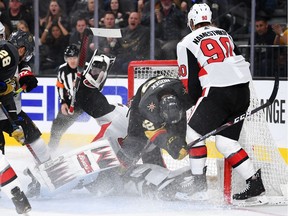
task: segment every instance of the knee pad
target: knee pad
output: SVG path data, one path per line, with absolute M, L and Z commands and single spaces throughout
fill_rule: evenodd
M 187 126 L 186 134 L 186 138 L 187 144 L 188 144 L 197 139 L 201 137 L 201 135 L 199 134 L 188 125 Z M 194 147 L 201 146 L 205 145 L 205 143 L 206 142 L 202 141 L 194 145 Z
M 128 107 L 124 105 L 120 104 L 115 104 L 115 109 L 111 112 L 101 117 L 95 119 L 100 126 L 101 126 L 101 130 L 100 131 L 96 136 L 93 141 L 95 141 L 104 137 L 109 138 L 113 146 L 114 147 L 112 147 L 115 152 L 118 152 L 120 148 L 120 144 L 127 134 L 128 125 L 129 119 L 127 115 L 128 111 Z

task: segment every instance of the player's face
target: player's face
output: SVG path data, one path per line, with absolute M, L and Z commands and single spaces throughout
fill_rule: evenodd
M 67 60 L 66 60 L 69 66 L 73 69 L 75 69 L 77 67 L 78 63 L 78 57 L 76 56 L 72 57 L 67 57 Z
M 23 60 L 26 50 L 26 48 L 24 47 L 20 47 L 19 49 L 18 47 L 18 51 L 19 59 L 20 59 L 19 63 Z

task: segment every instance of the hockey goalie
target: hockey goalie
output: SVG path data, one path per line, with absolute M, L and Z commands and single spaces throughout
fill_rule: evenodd
M 41 185 L 41 189 L 40 196 L 51 196 L 65 192 L 70 192 L 74 190 L 85 188 L 95 195 L 100 196 L 133 194 L 163 200 L 179 200 L 188 199 L 193 189 L 193 185 L 191 185 L 191 172 L 189 166 L 172 171 L 157 165 L 149 164 L 134 164 L 129 167 L 124 167 L 118 159 L 114 150 L 117 143 L 105 138 L 94 142 L 83 147 L 62 155 L 56 158 L 29 170 L 33 175 L 34 180 L 38 181 Z

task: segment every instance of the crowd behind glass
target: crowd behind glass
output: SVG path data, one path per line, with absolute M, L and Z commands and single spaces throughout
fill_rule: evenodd
M 58 66 L 64 63 L 63 52 L 68 45 L 75 44 L 80 47 L 83 32 L 86 27 L 112 28 L 121 29 L 122 38 L 110 38 L 100 37 L 96 40 L 90 37 L 90 53 L 96 48 L 105 54 L 116 56 L 116 62 L 110 74 L 115 75 L 127 75 L 127 68 L 130 61 L 150 59 L 150 0 L 99 0 L 97 14 L 99 20 L 95 23 L 95 9 L 94 0 L 51 0 L 49 1 L 39 1 L 39 36 L 34 38 L 39 41 L 39 71 L 35 71 L 36 74 L 56 76 Z M 287 14 L 283 15 L 285 23 L 272 23 L 277 9 L 282 8 L 287 13 L 287 1 L 279 0 L 271 0 L 260 3 L 256 0 L 255 39 L 255 52 L 253 77 L 274 76 L 274 71 L 278 70 L 281 77 L 287 77 Z M 155 0 L 155 10 L 153 14 L 155 18 L 155 38 L 154 59 L 176 59 L 176 44 L 191 31 L 187 26 L 187 15 L 191 6 L 195 3 L 204 1 L 190 0 Z M 250 13 L 251 1 L 223 0 L 219 1 L 212 0 L 204 2 L 209 4 L 213 12 L 214 24 L 226 30 L 235 40 L 246 59 L 250 62 L 250 31 L 251 27 Z M 34 0 L 0 0 L 0 21 L 5 25 L 7 38 L 14 30 L 28 31 L 35 35 L 34 29 Z M 285 34 L 285 39 L 280 38 Z

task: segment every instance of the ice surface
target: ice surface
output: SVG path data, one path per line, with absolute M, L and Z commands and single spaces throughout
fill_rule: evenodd
M 179 216 L 221 216 L 232 216 L 265 216 L 269 215 L 274 216 L 288 216 L 288 206 L 276 206 L 239 207 L 225 205 L 213 204 L 209 203 L 176 201 L 174 202 L 153 200 L 132 196 L 116 196 L 99 198 L 92 195 L 83 189 L 72 192 L 59 195 L 52 197 L 33 199 L 29 199 L 33 210 L 27 215 L 34 216 L 82 216 L 86 215 L 109 216 Z M 25 147 L 7 147 L 6 152 L 6 156 L 9 161 L 15 170 L 25 190 L 29 182 L 29 178 L 23 175 L 23 170 L 29 165 L 33 163 L 32 157 Z M 5 194 L 1 193 L 0 204 L 0 216 L 11 216 L 18 215 L 15 210 L 12 201 L 6 198 Z

